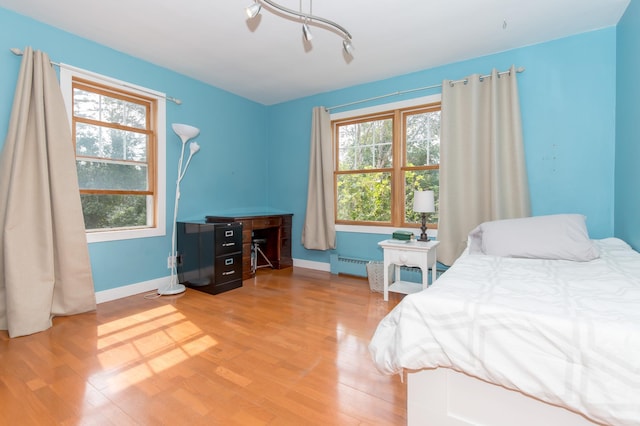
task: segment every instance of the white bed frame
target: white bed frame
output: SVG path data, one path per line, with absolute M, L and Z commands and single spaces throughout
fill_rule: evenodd
M 554 406 L 534 398 L 447 368 L 420 370 L 407 375 L 408 392 L 407 399 L 407 418 L 409 426 L 452 426 L 475 425 L 498 426 L 590 426 L 597 425 L 581 415 L 558 406 Z

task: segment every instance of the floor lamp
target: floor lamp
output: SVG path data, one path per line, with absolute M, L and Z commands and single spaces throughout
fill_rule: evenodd
M 173 123 L 172 126 L 174 132 L 180 137 L 182 144 L 181 153 L 178 165 L 178 177 L 176 183 L 174 214 L 172 224 L 172 245 L 169 260 L 171 267 L 171 276 L 169 285 L 158 289 L 158 295 L 172 295 L 181 293 L 185 291 L 186 287 L 178 282 L 177 269 L 177 257 L 176 226 L 178 208 L 180 196 L 180 183 L 184 176 L 194 154 L 198 152 L 200 147 L 196 141 L 190 142 L 189 149 L 190 149 L 189 156 L 183 168 L 183 164 L 186 142 L 195 137 L 200 133 L 199 129 L 190 125 Z
M 435 212 L 434 197 L 434 191 L 414 191 L 413 210 L 417 212 L 421 213 L 421 234 L 417 241 L 430 241 L 426 233 L 426 221 L 427 213 Z

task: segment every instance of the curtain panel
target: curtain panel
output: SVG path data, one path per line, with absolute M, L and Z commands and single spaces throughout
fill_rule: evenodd
M 16 88 L 8 131 L 0 159 L 0 291 L 0 329 L 7 330 L 10 337 L 32 334 L 50 328 L 53 316 L 74 314 L 96 310 L 95 296 L 80 200 L 73 143 L 62 96 L 56 74 L 47 55 L 29 48 L 25 49 Z
M 510 73 L 500 75 L 495 68 L 490 77 L 482 78 L 478 75 L 469 76 L 465 81 L 456 83 L 446 80 L 442 82 L 440 172 L 440 188 L 438 238 L 441 242 L 438 252 L 438 261 L 450 266 L 466 247 L 468 233 L 479 224 L 486 221 L 531 216 L 530 202 L 525 160 L 519 100 L 515 67 L 511 66 Z
M 305 248 L 310 249 L 324 250 L 335 249 L 336 245 L 336 238 L 334 212 L 333 161 L 332 133 L 330 115 L 325 107 L 314 107 L 312 117 L 307 205 L 305 220 L 302 232 L 302 243 Z

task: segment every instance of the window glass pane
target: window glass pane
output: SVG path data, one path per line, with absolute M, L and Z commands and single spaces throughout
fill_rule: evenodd
M 434 198 L 436 213 L 427 214 L 427 223 L 433 223 L 437 224 L 438 220 L 439 200 L 439 170 L 435 169 L 433 170 L 425 170 L 409 171 L 405 172 L 405 223 L 421 223 L 421 214 L 413 211 L 413 194 L 415 190 L 434 190 Z
M 391 175 L 387 172 L 382 172 L 378 173 L 370 173 L 342 174 L 337 177 L 337 220 L 365 221 L 373 221 L 390 222 L 391 218 Z
M 389 168 L 392 166 L 392 119 L 385 119 L 339 126 L 339 170 L 355 170 Z
M 134 190 L 143 191 L 148 189 L 147 172 L 147 166 L 139 164 L 127 164 L 97 161 L 77 160 L 77 168 L 79 185 L 81 189 L 98 189 L 121 190 Z
M 142 105 L 130 102 L 120 99 L 97 93 L 75 88 L 74 91 L 74 116 L 96 120 L 104 122 L 122 124 L 120 125 L 142 129 L 146 128 L 146 108 Z
M 406 116 L 406 146 L 407 152 L 406 161 L 408 166 L 416 166 L 435 165 L 439 164 L 440 130 L 440 111 L 415 114 Z
M 105 158 L 138 161 L 144 162 L 147 158 L 147 135 L 129 131 L 109 128 L 82 123 L 76 123 L 76 155 Z
M 147 223 L 147 196 L 141 195 L 103 195 L 81 194 L 81 200 L 86 230 L 93 230 L 109 228 L 149 226 Z

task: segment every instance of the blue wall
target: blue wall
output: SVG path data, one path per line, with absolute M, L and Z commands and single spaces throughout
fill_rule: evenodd
M 306 205 L 311 108 L 318 105 L 331 106 L 397 91 L 440 83 L 444 79 L 459 79 L 473 73 L 488 73 L 493 67 L 504 70 L 514 64 L 527 69 L 518 76 L 522 109 L 527 161 L 534 215 L 575 211 L 586 215 L 591 236 L 597 238 L 611 236 L 614 231 L 614 192 L 616 72 L 616 28 L 610 28 L 371 83 L 317 95 L 267 107 L 5 10 L 0 8 L 0 37 L 4 51 L 0 50 L 0 135 L 6 134 L 15 83 L 20 61 L 7 48 L 30 46 L 48 53 L 52 59 L 164 92 L 184 100 L 181 106 L 167 102 L 167 219 L 171 221 L 179 142 L 170 129 L 170 122 L 182 122 L 199 127 L 202 133 L 197 139 L 202 148 L 193 161 L 183 183 L 179 219 L 193 219 L 229 208 L 242 209 L 265 207 L 294 213 L 293 234 L 293 258 L 329 263 L 329 253 L 303 249 L 300 240 Z M 170 236 L 156 238 L 91 244 L 90 252 L 96 290 L 103 290 L 168 276 L 166 258 L 170 250 Z M 381 258 L 376 242 L 389 235 L 338 233 L 338 252 L 362 257 Z M 638 40 L 638 32 L 630 26 L 638 26 L 637 0 L 632 0 L 633 14 L 619 30 L 620 37 Z M 629 40 L 621 49 L 630 58 L 638 42 Z M 620 125 L 616 131 L 629 139 L 638 134 Z M 619 165 L 618 182 L 634 168 Z M 631 188 L 617 185 L 627 199 Z M 631 77 L 618 77 L 627 79 L 622 91 L 631 88 Z M 631 149 L 633 145 L 620 143 L 618 149 Z M 629 119 L 627 126 L 637 125 L 638 120 Z M 439 92 L 433 89 L 418 96 Z M 626 215 L 617 215 L 624 222 Z
M 529 181 L 534 215 L 572 212 L 586 215 L 591 237 L 598 238 L 613 236 L 614 215 L 615 110 L 616 30 L 614 27 L 406 75 L 297 100 L 269 107 L 269 135 L 271 150 L 269 177 L 272 187 L 286 189 L 280 193 L 271 193 L 270 201 L 279 208 L 294 211 L 294 233 L 293 255 L 297 258 L 327 262 L 330 253 L 303 249 L 299 241 L 304 218 L 308 166 L 311 108 L 318 105 L 331 106 L 403 90 L 439 84 L 443 79 L 458 79 L 474 73 L 489 73 L 493 67 L 506 71 L 512 64 L 525 67 L 526 71 L 518 75 Z M 375 243 L 390 236 L 338 232 L 338 252 L 363 258 L 382 258 L 382 253 Z M 440 91 L 436 89 L 416 95 L 421 96 Z M 282 152 L 288 152 L 291 157 L 283 158 Z
M 4 144 L 17 77 L 21 59 L 10 53 L 9 48 L 30 46 L 47 53 L 51 59 L 163 92 L 183 100 L 182 106 L 167 101 L 167 234 L 171 232 L 170 222 L 173 215 L 174 192 L 180 141 L 170 128 L 172 122 L 186 123 L 201 128 L 201 133 L 197 140 L 202 148 L 190 165 L 189 172 L 182 182 L 179 219 L 202 218 L 207 213 L 221 210 L 230 205 L 240 209 L 267 205 L 267 165 L 264 161 L 267 152 L 266 135 L 267 107 L 159 67 L 0 8 L 0 94 L 0 147 Z M 103 290 L 168 276 L 166 260 L 171 250 L 171 237 L 162 237 L 90 244 L 89 248 L 96 290 Z
M 615 235 L 631 244 L 636 250 L 640 250 L 640 177 L 640 86 L 636 78 L 640 73 L 640 1 L 632 0 L 617 27 L 617 106 L 615 195 Z

